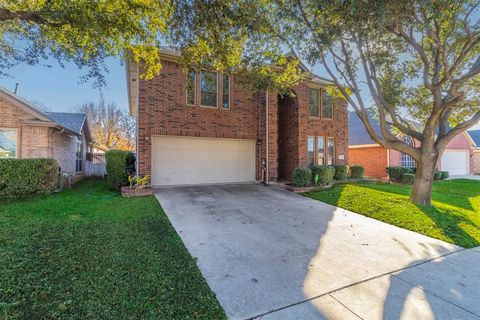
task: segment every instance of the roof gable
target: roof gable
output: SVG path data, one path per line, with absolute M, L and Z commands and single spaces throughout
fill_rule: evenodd
M 469 130 L 467 133 L 470 137 L 474 143 L 476 147 L 479 147 L 480 149 L 480 129 L 476 129 L 478 130 Z
M 10 103 L 14 106 L 42 121 L 50 121 L 47 115 L 42 111 L 27 101 L 15 94 L 4 88 L 0 86 L 0 96 Z
M 47 112 L 47 115 L 50 120 L 75 133 L 81 135 L 83 126 L 86 119 L 86 115 L 81 113 L 71 113 L 51 112 Z

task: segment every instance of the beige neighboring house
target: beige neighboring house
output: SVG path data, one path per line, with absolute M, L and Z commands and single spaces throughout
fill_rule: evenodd
M 92 139 L 85 114 L 69 113 L 43 112 L 28 102 L 0 86 L 0 158 L 52 158 L 56 159 L 62 172 L 72 173 L 74 178 L 82 178 L 85 174 L 85 170 L 87 154 L 95 148 L 95 152 L 100 152 Z

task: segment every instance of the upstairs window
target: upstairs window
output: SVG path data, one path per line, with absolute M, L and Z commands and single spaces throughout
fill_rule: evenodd
M 319 117 L 320 115 L 320 91 L 319 89 L 309 88 L 309 116 L 314 117 Z
M 328 119 L 332 119 L 333 117 L 333 100 L 332 98 L 326 91 L 322 91 L 322 117 Z
M 196 72 L 192 71 L 191 71 L 187 74 L 186 93 L 186 103 L 189 105 L 195 105 L 196 103 Z
M 16 158 L 17 135 L 17 133 L 16 129 L 4 129 L 0 128 L 0 158 Z
M 201 106 L 210 107 L 217 107 L 217 100 L 218 96 L 217 85 L 217 72 L 202 72 L 200 75 L 200 86 Z
M 229 76 L 225 74 L 223 75 L 222 94 L 222 108 L 225 109 L 230 109 L 230 76 Z

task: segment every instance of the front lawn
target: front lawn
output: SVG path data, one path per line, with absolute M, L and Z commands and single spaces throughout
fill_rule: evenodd
M 411 186 L 407 185 L 368 182 L 357 184 L 350 184 L 340 185 L 326 191 L 320 191 L 305 193 L 305 196 L 334 205 L 407 229 L 468 248 L 480 245 L 480 181 L 462 180 L 435 181 L 433 192 L 433 207 L 418 206 L 409 201 Z
M 142 198 L 123 198 L 117 193 L 108 190 L 104 181 L 85 181 L 76 185 L 73 189 L 49 196 L 23 202 L 0 204 L 0 318 L 9 319 L 224 319 L 225 314 L 197 268 L 194 259 L 190 256 L 159 205 L 153 196 Z

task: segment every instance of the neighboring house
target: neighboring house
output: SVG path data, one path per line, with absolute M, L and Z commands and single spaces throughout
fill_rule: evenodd
M 475 145 L 475 148 L 473 149 L 472 162 L 472 170 L 474 174 L 480 174 L 480 129 L 476 130 L 469 130 L 468 133 L 470 137 L 473 141 Z
M 90 152 L 93 143 L 90 133 L 85 114 L 67 113 L 43 112 L 10 91 L 0 87 L 0 158 L 52 158 L 56 159 L 62 172 L 69 172 L 78 178 L 84 175 L 85 161 L 87 152 Z
M 355 112 L 349 112 L 349 161 L 351 165 L 359 164 L 365 167 L 365 176 L 382 179 L 387 178 L 386 166 L 398 166 L 415 167 L 416 163 L 412 157 L 399 151 L 387 149 L 381 146 L 371 139 L 366 130 L 362 122 Z M 473 173 L 473 157 L 474 143 L 468 134 L 465 132 L 456 136 L 447 146 L 438 164 L 438 169 L 447 171 L 452 175 L 461 175 Z M 420 142 L 408 136 L 401 136 L 402 140 L 415 147 L 419 146 Z M 380 126 L 376 121 L 371 119 L 371 123 L 375 131 L 381 136 Z
M 136 143 L 138 171 L 140 175 L 152 175 L 152 185 L 169 185 L 264 181 L 290 181 L 294 167 L 306 167 L 313 164 L 348 164 L 348 112 L 346 100 L 334 99 L 326 94 L 325 88 L 333 84 L 327 80 L 314 75 L 309 81 L 296 85 L 291 91 L 296 95 L 280 97 L 276 92 L 250 92 L 240 86 L 237 76 L 213 72 L 184 72 L 178 61 L 179 54 L 172 49 L 161 49 L 162 69 L 159 75 L 148 81 L 139 78 L 139 66 L 132 62 L 126 63 L 130 113 L 137 118 L 137 139 Z

